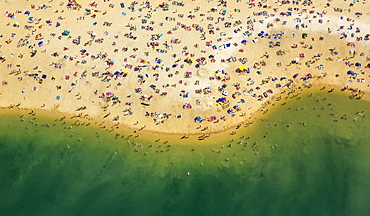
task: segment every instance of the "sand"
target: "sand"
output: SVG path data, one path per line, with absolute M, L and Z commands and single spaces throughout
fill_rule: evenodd
M 365 36 L 370 33 L 370 28 L 367 24 L 369 7 L 366 1 L 315 2 L 305 1 L 292 1 L 287 4 L 273 1 L 230 1 L 226 3 L 202 0 L 178 2 L 167 1 L 168 7 L 159 7 L 164 1 L 151 1 L 147 5 L 140 1 L 132 6 L 124 1 L 124 8 L 116 1 L 96 1 L 96 5 L 83 1 L 79 4 L 71 1 L 72 6 L 68 6 L 68 1 L 31 1 L 24 2 L 10 0 L 0 3 L 2 17 L 0 25 L 2 62 L 0 66 L 0 107 L 36 110 L 40 109 L 69 115 L 88 115 L 93 122 L 118 125 L 122 128 L 141 129 L 154 132 L 180 134 L 208 134 L 225 130 L 253 121 L 254 117 L 266 112 L 275 101 L 291 92 L 298 93 L 304 89 L 314 87 L 337 91 L 344 87 L 353 91 L 355 97 L 366 97 L 365 93 L 369 86 L 368 71 L 369 42 Z M 203 122 L 194 122 L 198 115 Z M 240 58 L 246 58 L 247 62 L 240 62 Z M 347 75 L 348 71 L 353 71 L 354 75 Z M 221 98 L 226 98 L 223 102 L 216 102 Z M 69 35 L 62 35 L 65 29 Z M 308 33 L 304 39 L 302 33 Z M 244 71 L 235 72 L 238 68 Z M 113 65 L 106 64 L 113 61 Z

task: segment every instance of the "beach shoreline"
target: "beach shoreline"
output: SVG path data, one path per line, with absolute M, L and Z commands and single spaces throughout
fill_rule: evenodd
M 6 115 L 11 114 L 19 116 L 19 121 L 22 121 L 26 117 L 37 119 L 38 115 L 57 123 L 64 122 L 67 127 L 74 126 L 90 128 L 89 130 L 96 131 L 104 130 L 110 133 L 117 138 L 134 142 L 137 140 L 142 140 L 150 142 L 169 143 L 174 143 L 187 145 L 188 142 L 197 145 L 208 145 L 214 143 L 222 143 L 226 144 L 235 141 L 240 140 L 240 134 L 245 139 L 244 134 L 252 134 L 248 127 L 253 127 L 255 123 L 265 120 L 268 115 L 274 111 L 273 106 L 279 107 L 283 106 L 289 109 L 289 101 L 296 99 L 300 99 L 300 97 L 315 95 L 318 93 L 322 94 L 324 92 L 331 95 L 330 89 L 324 89 L 321 86 L 302 89 L 300 92 L 295 92 L 282 94 L 282 100 L 273 100 L 262 109 L 257 111 L 248 121 L 220 131 L 203 133 L 165 133 L 156 131 L 144 130 L 122 126 L 118 127 L 116 123 L 104 120 L 103 118 L 99 119 L 92 119 L 82 113 L 78 114 L 65 113 L 52 111 L 41 109 L 16 108 L 2 107 L 0 109 L 0 115 Z M 327 86 L 331 88 L 338 88 L 332 94 L 345 95 L 351 98 L 351 93 L 347 91 L 340 91 L 338 86 Z M 370 103 L 370 99 L 367 97 L 361 99 Z M 358 100 L 353 97 L 352 100 Z

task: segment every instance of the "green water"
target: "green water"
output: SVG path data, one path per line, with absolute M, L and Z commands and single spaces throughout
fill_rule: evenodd
M 0 115 L 0 215 L 352 215 L 370 215 L 370 139 L 370 121 L 363 115 L 370 111 L 370 106 L 367 102 L 349 98 L 345 95 L 318 92 L 312 95 L 304 94 L 301 99 L 293 98 L 285 105 L 278 104 L 260 120 L 256 120 L 251 126 L 240 129 L 237 134 L 220 141 L 192 141 L 186 144 L 173 141 L 165 144 L 161 141 L 145 141 L 138 139 L 115 138 L 115 132 L 109 132 L 90 126 L 75 126 L 66 130 L 73 122 L 65 123 L 41 116 L 31 116 L 24 111 L 14 114 Z M 50 123 L 50 127 L 43 126 L 43 123 Z M 25 114 L 23 122 L 20 114 Z M 365 113 L 356 114 L 364 109 Z M 230 143 L 234 147 L 227 147 Z

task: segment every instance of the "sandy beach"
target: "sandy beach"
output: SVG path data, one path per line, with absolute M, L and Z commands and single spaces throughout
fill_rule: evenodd
M 81 1 L 22 1 L 8 0 L 0 2 L 2 19 L 0 25 L 0 82 L 0 107 L 14 109 L 44 110 L 71 116 L 83 116 L 98 124 L 108 124 L 123 128 L 173 134 L 209 134 L 248 124 L 258 115 L 263 115 L 278 101 L 309 88 L 319 88 L 328 91 L 352 91 L 353 97 L 366 99 L 370 82 L 369 78 L 370 58 L 369 48 L 370 28 L 368 22 L 370 6 L 365 0 L 353 1 L 212 1 L 208 0 L 180 1 L 144 1 L 125 2 L 102 0 L 93 2 Z

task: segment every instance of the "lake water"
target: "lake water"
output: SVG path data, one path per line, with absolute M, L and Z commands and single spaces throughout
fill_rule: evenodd
M 239 129 L 235 135 L 225 135 L 223 139 L 212 139 L 201 142 L 195 139 L 190 139 L 185 142 L 172 139 L 167 143 L 163 143 L 166 137 L 156 142 L 157 137 L 136 138 L 116 137 L 116 132 L 109 132 L 94 126 L 75 126 L 72 120 L 58 121 L 48 116 L 30 115 L 25 111 L 0 113 L 0 215 L 189 215 L 370 215 L 370 189 L 369 185 L 370 173 L 370 120 L 366 115 L 370 107 L 368 102 L 348 98 L 349 95 L 320 92 L 313 92 L 312 97 L 307 93 L 303 94 L 301 99 L 293 98 L 285 105 L 278 104 L 260 119 L 250 126 Z M 44 126 L 48 122 L 50 127 Z

